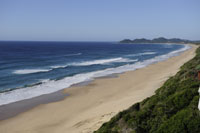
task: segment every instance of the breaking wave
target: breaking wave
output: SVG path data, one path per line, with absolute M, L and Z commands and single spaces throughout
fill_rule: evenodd
M 24 88 L 17 89 L 12 91 L 0 93 L 0 105 L 8 104 L 14 102 L 26 99 L 28 99 L 45 94 L 47 94 L 55 92 L 71 86 L 71 85 L 76 84 L 82 82 L 93 80 L 95 78 L 104 76 L 116 73 L 122 73 L 128 71 L 135 70 L 150 65 L 150 64 L 165 60 L 173 56 L 175 56 L 184 51 L 190 48 L 190 46 L 186 45 L 184 47 L 178 50 L 174 51 L 171 52 L 167 54 L 154 57 L 154 58 L 142 61 L 135 62 L 134 64 L 129 64 L 122 66 L 114 68 L 110 68 L 102 70 L 85 73 L 79 74 L 61 79 L 59 80 L 43 80 L 41 84 L 37 84 L 37 85 Z M 80 64 L 78 65 L 87 65 L 96 64 L 107 63 L 115 61 L 121 61 L 125 58 L 113 58 L 115 59 L 98 60 L 91 62 L 78 63 Z M 28 73 L 33 72 L 33 71 L 34 70 L 23 71 L 18 71 L 18 73 Z M 37 71 L 35 69 L 34 71 L 35 73 Z M 44 70 L 42 71 L 47 71 L 48 70 Z

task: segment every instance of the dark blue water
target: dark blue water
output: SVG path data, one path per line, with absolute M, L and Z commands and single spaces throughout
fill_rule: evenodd
M 43 94 L 53 92 L 60 89 L 65 88 L 75 83 L 76 83 L 93 79 L 95 77 L 104 76 L 108 74 L 124 72 L 124 71 L 131 70 L 142 67 L 155 62 L 166 59 L 177 54 L 187 48 L 183 45 L 151 44 L 121 44 L 110 42 L 0 42 L 0 93 L 1 91 L 0 100 L 7 100 L 4 95 L 9 95 L 5 91 L 11 90 L 19 96 L 19 92 L 15 89 L 21 89 L 20 94 L 22 100 L 30 97 L 23 96 L 26 94 L 21 94 L 26 91 L 27 95 L 34 94 L 31 97 L 37 96 Z M 17 97 L 14 101 L 19 99 Z M 34 89 L 34 92 L 30 91 Z M 0 104 L 4 102 L 0 101 Z

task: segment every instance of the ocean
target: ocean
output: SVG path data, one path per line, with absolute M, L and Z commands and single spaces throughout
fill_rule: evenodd
M 82 82 L 87 82 L 96 78 L 138 69 L 157 62 L 165 60 L 173 56 L 175 56 L 191 47 L 187 45 L 173 44 L 121 44 L 114 42 L 47 42 L 5 41 L 1 41 L 0 44 L 0 105 L 11 103 L 18 101 L 35 97 L 45 94 L 52 93 Z

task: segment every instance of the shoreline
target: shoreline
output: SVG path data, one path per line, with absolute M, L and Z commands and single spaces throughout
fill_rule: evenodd
M 82 82 L 94 80 L 96 78 L 100 77 L 104 77 L 111 74 L 118 74 L 142 68 L 147 66 L 151 64 L 157 63 L 157 62 L 166 60 L 171 57 L 176 56 L 188 49 L 191 48 L 187 45 L 184 45 L 180 48 L 175 50 L 175 49 L 165 54 L 156 55 L 155 57 L 144 60 L 138 61 L 138 59 L 134 60 L 130 59 L 132 63 L 130 64 L 126 64 L 115 67 L 110 67 L 100 70 L 86 72 L 77 74 L 70 76 L 64 77 L 59 79 L 55 79 L 42 81 L 42 80 L 37 83 L 30 85 L 25 86 L 27 87 L 22 87 L 17 89 L 15 88 L 3 91 L 1 91 L 0 96 L 0 106 L 15 102 L 20 101 L 27 99 L 29 99 L 43 95 L 53 93 L 57 91 L 62 90 L 65 88 L 68 88 L 73 85 Z M 129 57 L 120 57 L 119 60 L 127 60 L 129 63 Z M 144 55 L 155 54 L 157 54 L 157 52 L 149 53 L 148 51 L 146 54 L 144 50 L 144 54 Z M 140 55 L 141 54 L 132 55 L 135 56 L 140 56 L 143 55 L 143 53 Z M 92 64 L 96 62 L 96 60 L 95 60 L 91 62 L 93 63 Z M 102 59 L 102 63 L 106 63 L 108 61 L 104 62 Z M 49 89 L 45 89 L 48 85 Z M 47 70 L 51 72 L 51 69 Z
M 5 95 L 4 93 L 0 93 L 0 106 L 20 101 L 27 99 L 32 99 L 32 98 L 47 94 L 49 94 L 65 89 L 63 88 L 68 88 L 75 84 L 79 84 L 83 82 L 91 81 L 97 78 L 102 77 L 107 77 L 110 75 L 116 74 L 120 74 L 129 71 L 133 71 L 137 69 L 139 69 L 158 62 L 166 60 L 171 57 L 176 56 L 188 49 L 191 47 L 188 45 L 184 45 L 182 48 L 175 50 L 165 54 L 158 55 L 152 58 L 143 61 L 133 60 L 136 63 L 123 65 L 121 66 L 108 68 L 106 69 L 88 72 L 84 73 L 76 74 L 72 76 L 63 77 L 63 78 L 56 80 L 50 80 L 42 82 L 42 81 L 37 84 L 24 87 L 17 89 L 11 89 L 12 91 L 9 90 L 5 91 Z M 48 85 L 49 89 L 45 89 Z M 141 55 L 136 55 L 139 56 Z
M 65 89 L 68 89 L 66 88 L 49 94 L 44 94 L 40 96 L 34 97 L 30 99 L 27 99 L 11 103 L 3 105 L 0 105 L 0 121 L 8 119 L 16 116 L 21 114 L 22 113 L 30 110 L 38 106 L 43 104 L 47 104 L 61 101 L 62 100 L 66 99 L 69 94 L 64 92 Z M 75 84 L 69 87 L 69 88 L 76 87 L 80 87 L 89 85 L 93 80 L 89 81 L 86 81 Z M 106 78 L 106 79 L 110 78 L 114 78 L 118 77 L 119 74 L 112 74 L 107 76 L 99 77 L 95 78 L 94 80 L 102 79 Z
M 0 105 L 0 121 L 3 120 L 5 120 L 16 116 L 20 114 L 21 113 L 25 112 L 34 108 L 42 104 L 46 104 L 56 102 L 62 100 L 68 96 L 68 94 L 66 93 L 61 93 L 66 89 L 63 89 L 49 94 L 45 94 L 28 99 L 26 99 L 19 101 L 14 102 L 6 104 Z M 129 70 L 124 72 L 118 73 L 114 73 L 99 77 L 96 77 L 93 79 L 74 84 L 67 88 L 76 87 L 78 87 L 85 86 L 89 84 L 95 80 L 102 79 L 107 78 L 105 79 L 111 78 L 115 78 L 119 76 L 119 75 L 130 71 L 133 71 L 138 70 L 136 69 L 134 70 Z M 148 64 L 148 65 L 144 67 L 146 67 L 152 64 L 158 63 L 157 62 L 149 64 Z M 171 58 L 170 56 L 168 59 Z M 184 45 L 186 44 L 181 44 Z M 137 68 L 140 69 L 142 68 Z M 176 54 L 175 56 L 177 56 Z M 166 58 L 165 60 L 167 60 Z M 8 110 L 10 111 L 7 111 Z
M 26 131 L 35 132 L 62 132 L 66 131 L 70 132 L 91 132 L 95 130 L 103 123 L 108 120 L 114 115 L 120 111 L 125 109 L 149 96 L 153 95 L 155 90 L 165 81 L 171 76 L 175 74 L 179 69 L 180 66 L 194 56 L 194 51 L 196 46 L 192 46 L 192 48 L 180 54 L 179 56 L 175 56 L 163 61 L 157 63 L 151 64 L 143 68 L 138 69 L 120 74 L 113 78 L 98 78 L 86 85 L 79 85 L 70 87 L 64 90 L 65 93 L 70 95 L 67 97 L 57 101 L 46 104 L 42 104 L 9 119 L 0 121 L 0 131 L 5 132 L 28 132 Z M 12 125 L 12 129 L 8 128 Z M 27 122 L 28 119 L 32 120 Z M 21 126 L 20 123 L 24 123 Z

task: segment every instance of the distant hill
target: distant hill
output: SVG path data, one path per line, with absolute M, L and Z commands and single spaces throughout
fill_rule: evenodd
M 163 37 L 158 37 L 160 38 L 155 38 L 151 40 L 143 38 L 139 39 L 129 40 L 131 39 L 125 39 L 119 42 L 122 43 L 199 43 L 200 41 L 192 41 L 184 39 L 175 38 L 169 39 L 167 39 Z

